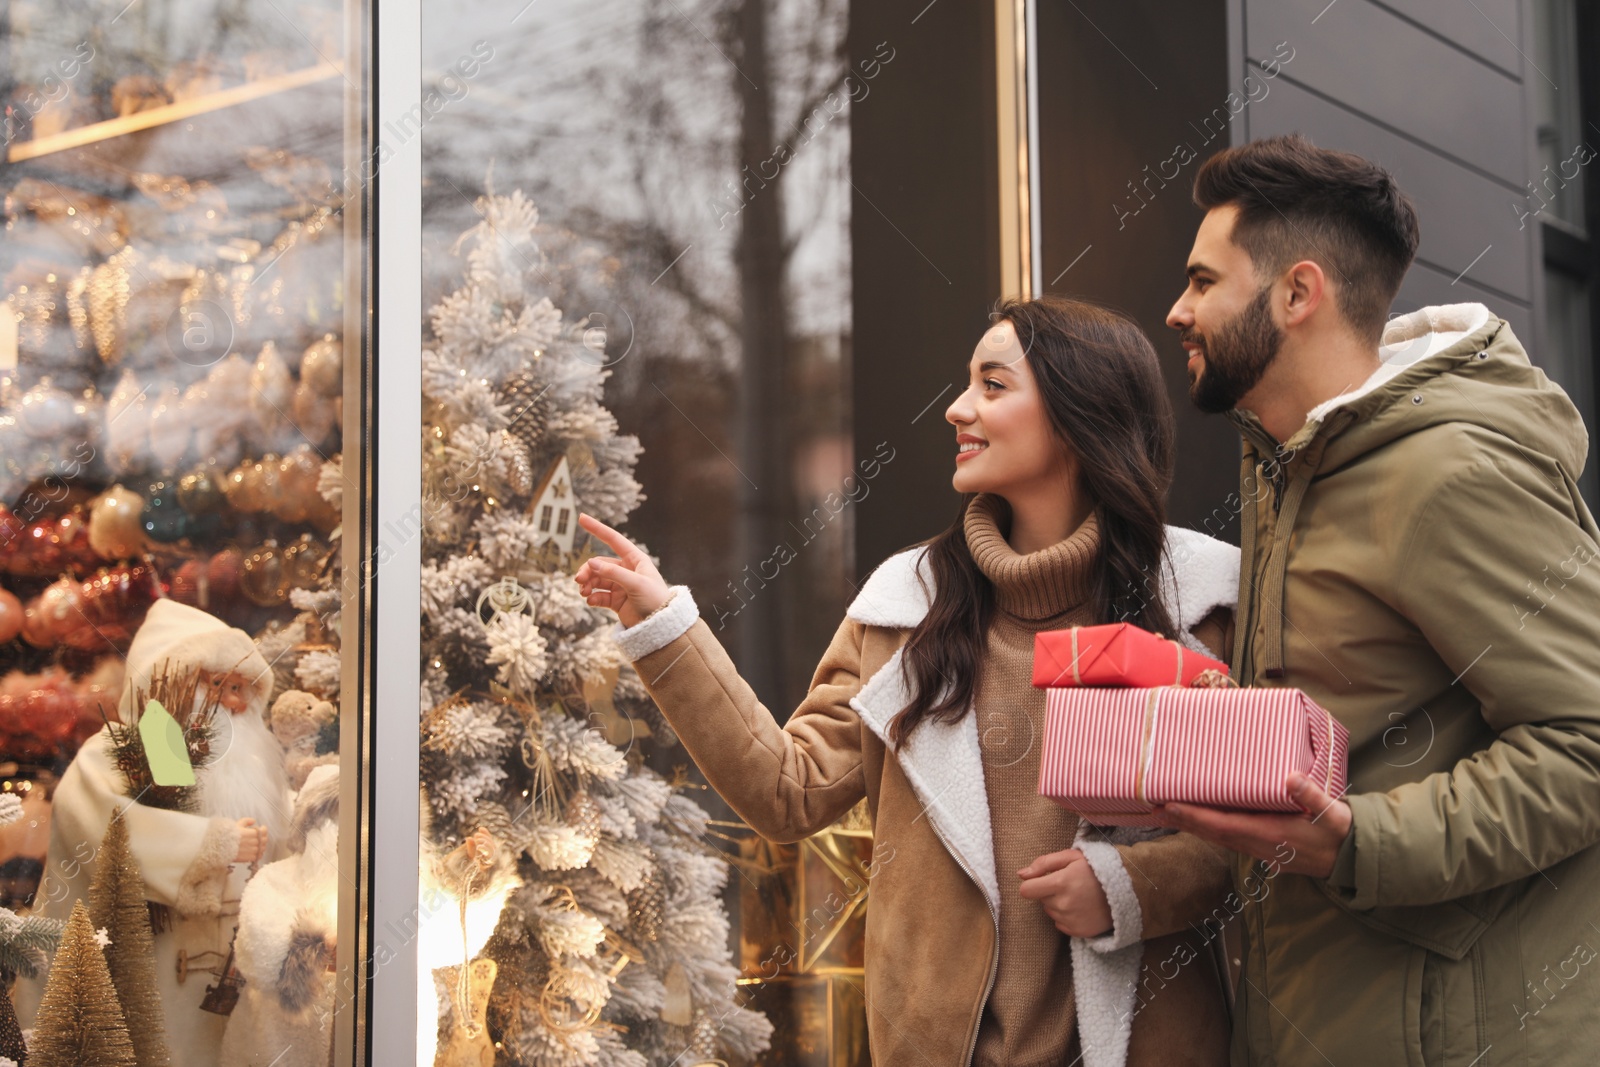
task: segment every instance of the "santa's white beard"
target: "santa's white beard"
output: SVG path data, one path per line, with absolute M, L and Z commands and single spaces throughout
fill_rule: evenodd
M 220 709 L 213 720 L 212 761 L 195 772 L 199 788 L 199 810 L 204 815 L 236 819 L 250 817 L 267 828 L 269 847 L 275 848 L 284 841 L 290 821 L 290 798 L 282 748 L 259 714 L 252 710 L 235 715 Z

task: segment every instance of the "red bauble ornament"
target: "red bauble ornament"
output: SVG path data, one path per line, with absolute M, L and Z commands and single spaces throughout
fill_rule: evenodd
M 34 602 L 25 608 L 24 624 L 20 635 L 24 642 L 36 648 L 43 649 L 53 648 L 56 642 L 45 614 L 37 608 Z
M 51 645 L 57 645 L 69 632 L 74 632 L 83 621 L 83 594 L 79 584 L 66 576 L 51 583 L 34 601 L 34 607 L 43 619 L 43 632 L 50 637 Z
M 83 571 L 100 565 L 100 558 L 88 541 L 88 518 L 80 508 L 75 508 L 55 520 L 54 535 L 60 548 L 62 562 L 70 571 Z
M 8 591 L 0 589 L 0 645 L 12 641 L 20 635 L 25 620 L 24 607 L 18 598 Z
M 86 714 L 86 695 L 64 670 L 52 668 L 39 675 L 10 674 L 0 681 L 0 745 L 11 758 L 43 760 L 54 757 L 62 746 L 74 738 L 79 724 Z
M 207 569 L 207 578 L 210 596 L 213 604 L 226 604 L 235 601 L 239 594 L 239 582 L 244 560 L 243 554 L 238 548 L 229 548 L 215 554 L 209 562 Z
M 107 650 L 125 651 L 153 601 L 161 594 L 155 571 L 149 565 L 141 563 L 108 568 L 80 585 L 79 594 L 82 604 L 82 612 L 77 625 L 63 635 L 63 642 L 72 647 L 88 651 Z
M 178 602 L 204 609 L 209 605 L 208 561 L 192 559 L 181 565 L 171 579 L 170 586 L 170 596 Z

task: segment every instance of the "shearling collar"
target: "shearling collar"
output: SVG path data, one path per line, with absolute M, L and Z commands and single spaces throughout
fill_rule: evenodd
M 1220 604 L 1232 608 L 1237 598 L 1239 549 L 1196 531 L 1168 526 L 1166 559 L 1160 578 L 1161 594 L 1188 644 L 1203 652 L 1188 633 Z M 922 621 L 932 603 L 933 577 L 924 546 L 897 553 L 874 570 L 846 612 L 850 618 L 868 625 L 910 629 Z
M 897 749 L 889 739 L 889 724 L 912 698 L 902 670 L 902 646 L 870 677 L 850 703 L 865 723 L 893 752 L 942 840 L 983 891 L 992 908 L 998 913 L 999 895 L 990 819 L 975 714 L 970 711 L 953 724 L 924 720 L 907 744 Z M 1179 639 L 1199 651 L 1205 651 L 1188 632 L 1218 606 L 1233 608 L 1237 599 L 1239 549 L 1191 530 L 1169 526 L 1167 554 L 1160 581 L 1162 596 L 1180 629 Z M 934 584 L 924 545 L 891 556 L 869 576 L 846 614 L 862 624 L 899 629 L 915 628 L 931 607 Z

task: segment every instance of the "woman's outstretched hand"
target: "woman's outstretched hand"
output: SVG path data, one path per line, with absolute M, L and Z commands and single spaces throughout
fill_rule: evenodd
M 591 516 L 580 512 L 577 520 L 583 528 L 617 554 L 617 558 L 594 557 L 582 564 L 574 576 L 588 605 L 613 609 L 624 627 L 632 627 L 665 604 L 671 596 L 669 587 L 647 555 L 622 534 Z

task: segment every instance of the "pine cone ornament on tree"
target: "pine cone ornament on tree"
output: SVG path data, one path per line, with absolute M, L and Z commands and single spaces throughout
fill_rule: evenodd
M 665 917 L 666 893 L 661 877 L 657 870 L 652 868 L 638 888 L 626 895 L 630 921 L 633 931 L 643 941 L 652 943 L 658 940 L 660 929 Z
M 500 390 L 500 401 L 507 411 L 508 430 L 521 441 L 530 457 L 538 455 L 549 416 L 548 395 L 532 374 L 522 373 L 508 379 Z

